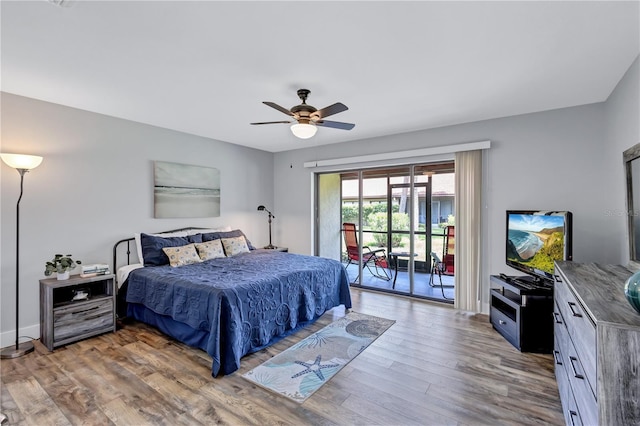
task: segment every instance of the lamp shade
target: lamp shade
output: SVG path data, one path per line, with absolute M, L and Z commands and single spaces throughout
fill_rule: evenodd
M 313 137 L 317 131 L 317 127 L 314 125 L 301 123 L 303 124 L 292 124 L 291 129 L 292 133 L 297 137 L 301 139 L 307 139 Z
M 9 166 L 16 169 L 22 169 L 29 170 L 34 168 L 40 165 L 43 159 L 43 157 L 31 155 L 16 154 L 4 153 L 0 153 L 0 158 Z

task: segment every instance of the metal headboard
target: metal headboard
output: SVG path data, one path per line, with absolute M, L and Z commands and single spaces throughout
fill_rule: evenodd
M 131 249 L 131 245 L 135 245 L 135 238 L 131 237 L 117 241 L 113 247 L 113 268 L 114 274 L 117 270 L 118 264 L 118 253 L 122 250 L 118 248 L 126 243 L 126 265 L 130 265 Z M 178 232 L 183 231 L 208 229 L 209 228 L 193 227 L 188 227 L 156 233 L 153 234 L 158 234 Z

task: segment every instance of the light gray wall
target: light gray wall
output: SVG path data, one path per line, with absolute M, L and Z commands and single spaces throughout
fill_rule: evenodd
M 605 226 L 608 230 L 609 236 L 604 249 L 616 259 L 616 263 L 627 264 L 629 260 L 629 252 L 627 228 L 625 180 L 622 152 L 640 142 L 640 55 L 634 62 L 614 90 L 605 104 L 605 136 L 603 157 L 601 169 L 607 172 L 602 174 L 608 185 L 603 195 L 604 205 L 609 206 L 605 213 Z
M 574 260 L 610 263 L 627 263 L 626 216 L 606 215 L 607 210 L 626 210 L 621 152 L 640 141 L 639 63 L 637 59 L 605 103 L 408 133 L 332 146 L 316 147 L 308 140 L 309 148 L 274 154 L 3 93 L 1 97 L 1 151 L 44 155 L 44 163 L 25 177 L 25 194 L 21 204 L 21 334 L 38 338 L 39 307 L 38 280 L 43 277 L 44 262 L 57 252 L 67 252 L 88 263 L 111 261 L 111 244 L 138 231 L 152 232 L 182 227 L 230 225 L 243 229 L 257 246 L 268 242 L 266 219 L 255 210 L 258 204 L 272 205 L 277 218 L 274 222 L 274 244 L 289 246 L 292 252 L 312 254 L 312 170 L 303 168 L 303 162 L 487 140 L 492 140 L 492 148 L 486 153 L 484 177 L 485 195 L 483 225 L 486 253 L 483 259 L 483 300 L 488 301 L 488 275 L 500 272 L 515 273 L 504 265 L 504 210 L 513 208 L 566 209 L 574 212 Z M 153 218 L 152 160 L 172 161 L 219 168 L 222 176 L 222 210 L 220 218 L 186 220 Z M 5 347 L 14 340 L 15 260 L 15 204 L 19 190 L 19 174 L 2 163 L 0 167 L 1 202 L 0 345 Z
M 620 262 L 615 254 L 604 250 L 605 242 L 612 237 L 606 225 L 602 195 L 611 184 L 602 169 L 602 158 L 605 147 L 604 104 L 589 105 L 440 128 L 342 144 L 308 148 L 276 154 L 274 164 L 275 210 L 281 214 L 276 234 L 280 244 L 288 245 L 292 251 L 311 254 L 311 169 L 303 168 L 303 162 L 439 146 L 486 140 L 491 140 L 492 146 L 485 154 L 483 232 L 486 248 L 483 257 L 483 301 L 486 310 L 489 292 L 488 275 L 503 272 L 514 275 L 518 272 L 507 267 L 504 261 L 505 209 L 571 210 L 574 214 L 574 261 Z
M 189 226 L 203 227 L 229 225 L 243 229 L 251 241 L 257 245 L 265 245 L 268 240 L 267 217 L 255 209 L 260 204 L 273 205 L 273 154 L 249 148 L 8 94 L 1 93 L 2 138 L 0 151 L 42 155 L 43 163 L 25 176 L 25 189 L 21 204 L 20 261 L 20 318 L 21 334 L 39 338 L 39 279 L 43 278 L 44 264 L 56 253 L 69 253 L 86 263 L 111 263 L 111 247 L 117 240 L 133 236 L 133 232 L 155 232 Z M 221 171 L 221 216 L 216 218 L 186 219 L 153 219 L 153 163 L 154 159 L 217 168 Z M 19 189 L 19 173 L 2 163 L 0 167 L 1 189 L 1 343 L 4 347 L 15 340 L 15 210 Z

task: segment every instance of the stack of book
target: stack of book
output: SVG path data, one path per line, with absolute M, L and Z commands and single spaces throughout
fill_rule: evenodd
M 81 270 L 80 277 L 90 277 L 102 275 L 110 274 L 110 269 L 108 264 L 93 264 L 89 265 L 81 265 Z

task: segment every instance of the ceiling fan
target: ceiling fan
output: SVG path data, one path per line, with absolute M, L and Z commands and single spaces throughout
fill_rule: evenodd
M 319 110 L 310 105 L 306 104 L 306 100 L 311 91 L 307 89 L 299 89 L 297 93 L 302 102 L 301 104 L 293 107 L 289 110 L 272 102 L 264 101 L 263 103 L 292 117 L 296 122 L 290 127 L 292 132 L 297 138 L 306 139 L 313 137 L 317 130 L 317 126 L 329 127 L 338 129 L 349 130 L 353 129 L 356 124 L 325 120 L 326 117 L 348 110 L 348 107 L 339 102 Z M 272 121 L 270 122 L 257 122 L 249 124 L 256 125 L 286 123 L 294 123 L 293 121 Z

